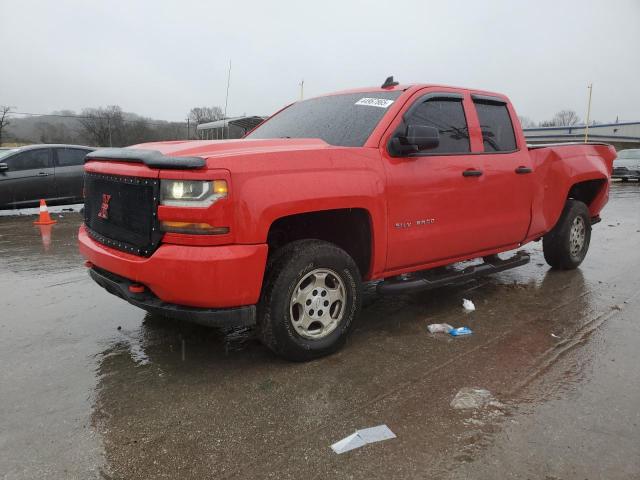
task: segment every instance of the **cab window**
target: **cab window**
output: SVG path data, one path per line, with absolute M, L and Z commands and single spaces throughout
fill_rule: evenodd
M 515 136 L 513 127 L 507 106 L 504 102 L 488 100 L 474 99 L 475 108 L 477 112 L 482 133 L 483 143 L 485 152 L 505 152 L 514 151 L 517 149 Z
M 9 166 L 10 170 L 14 171 L 50 168 L 49 149 L 36 149 L 34 150 L 29 150 L 7 158 L 5 161 Z
M 431 148 L 420 153 L 433 154 L 462 154 L 470 152 L 469 132 L 461 98 L 448 98 L 444 97 L 430 99 L 418 105 L 407 120 L 407 125 L 421 125 L 436 128 L 439 133 L 439 146 Z
M 60 167 L 75 166 L 84 165 L 85 157 L 89 152 L 85 150 L 69 148 L 60 148 L 56 150 L 55 166 Z

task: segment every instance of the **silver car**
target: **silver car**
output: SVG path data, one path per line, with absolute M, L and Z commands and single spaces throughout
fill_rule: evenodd
M 623 182 L 633 179 L 640 181 L 640 149 L 627 149 L 619 152 L 616 160 L 614 161 L 612 178 L 617 178 L 622 179 Z
M 44 199 L 49 203 L 56 204 L 77 202 L 83 199 L 84 163 L 85 155 L 95 149 L 90 147 L 73 145 L 43 144 L 5 149 L 0 149 L 0 209 L 19 208 L 37 205 L 40 199 Z

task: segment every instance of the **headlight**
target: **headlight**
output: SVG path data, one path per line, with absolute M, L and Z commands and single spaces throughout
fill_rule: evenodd
M 161 182 L 161 188 L 160 203 L 167 206 L 188 207 L 207 207 L 219 200 L 227 197 L 228 193 L 228 186 L 225 180 L 204 181 L 186 180 L 169 180 L 163 179 Z

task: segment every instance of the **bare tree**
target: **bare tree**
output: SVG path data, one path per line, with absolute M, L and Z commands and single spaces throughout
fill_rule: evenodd
M 184 134 L 186 127 L 186 122 L 159 122 L 154 127 L 154 139 L 159 140 L 176 140 L 184 138 Z
M 126 142 L 124 135 L 124 123 L 123 114 L 121 108 L 116 105 L 112 105 L 105 108 L 90 108 L 82 110 L 82 117 L 78 119 L 80 123 L 82 133 L 86 138 L 89 143 L 98 146 L 124 146 Z
M 571 110 L 561 110 L 554 115 L 553 120 L 555 126 L 572 126 L 577 124 L 580 120 L 578 116 L 575 111 Z
M 224 118 L 224 114 L 221 108 L 217 106 L 208 107 L 204 106 L 202 107 L 195 107 L 190 110 L 188 117 L 189 121 L 194 124 L 194 132 L 197 132 L 197 126 L 201 124 L 215 121 L 220 120 Z M 191 133 L 189 133 L 189 138 L 192 138 Z
M 65 144 L 77 143 L 75 132 L 64 123 L 53 123 L 46 121 L 39 121 L 34 126 L 35 130 L 41 143 L 67 143 Z
M 189 120 L 197 126 L 202 123 L 205 123 L 223 119 L 224 115 L 222 109 L 216 105 L 211 107 L 195 107 L 191 109 L 188 116 Z
M 40 142 L 45 143 L 73 143 L 100 146 L 125 146 L 140 143 L 155 141 L 183 139 L 186 126 L 186 122 L 171 122 L 143 117 L 134 113 L 123 112 L 117 105 L 97 108 L 85 108 L 78 114 L 70 110 L 63 110 L 54 112 L 50 115 L 20 118 L 11 118 L 11 134 L 12 140 L 28 143 Z M 7 142 L 6 131 L 4 137 Z
M 530 117 L 522 116 L 517 117 L 519 118 L 522 128 L 531 128 L 536 127 L 536 123 L 529 118 Z
M 3 132 L 10 123 L 9 116 L 13 107 L 2 105 L 0 107 L 0 147 L 2 144 Z
M 134 118 L 136 119 L 129 120 L 123 133 L 122 143 L 125 145 L 129 145 L 147 142 L 153 138 L 153 133 L 150 128 L 149 123 L 145 118 Z

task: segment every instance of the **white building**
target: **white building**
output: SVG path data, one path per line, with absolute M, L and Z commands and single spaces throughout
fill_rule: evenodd
M 608 143 L 613 145 L 619 150 L 627 148 L 640 148 L 640 122 L 624 122 L 622 123 L 614 123 L 590 125 L 588 129 L 588 141 Z M 570 142 L 584 141 L 586 128 L 584 125 L 579 126 L 547 127 L 528 128 L 523 130 L 528 143 L 534 144 L 545 143 Z
M 197 125 L 196 129 L 198 138 L 204 140 L 235 139 L 243 137 L 248 132 L 264 121 L 265 117 L 255 116 L 243 117 L 235 117 Z

